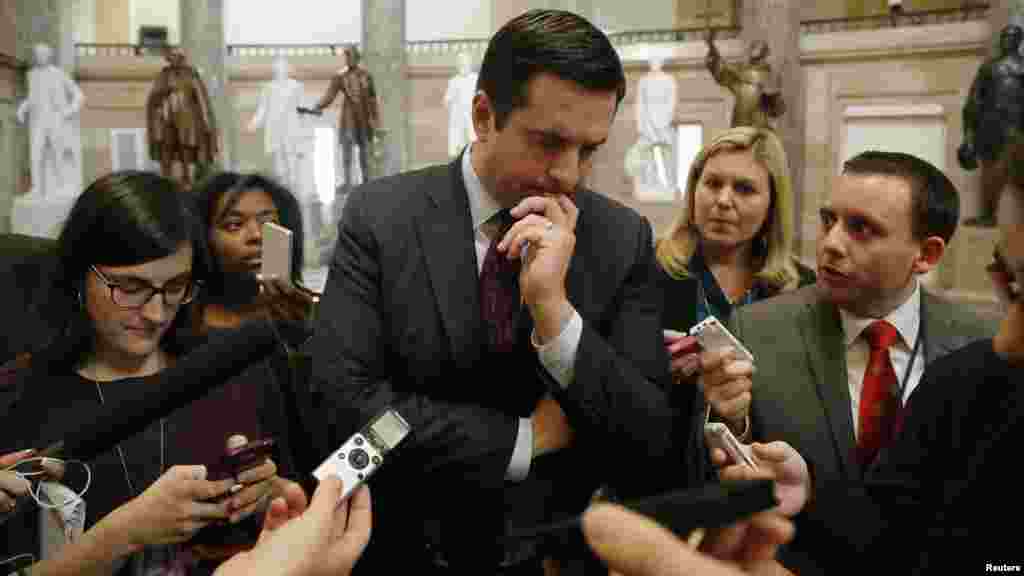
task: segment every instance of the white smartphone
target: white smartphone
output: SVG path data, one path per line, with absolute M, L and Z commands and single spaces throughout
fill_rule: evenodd
M 711 422 L 704 425 L 705 440 L 709 449 L 718 448 L 722 449 L 735 463 L 745 465 L 756 471 L 758 467 L 754 460 L 750 446 L 739 442 L 725 424 L 720 422 Z
M 287 228 L 272 222 L 265 222 L 262 227 L 262 239 L 261 272 L 262 277 L 267 278 L 273 276 L 290 283 L 292 276 L 292 232 Z
M 341 499 L 348 497 L 383 464 L 386 454 L 396 447 L 411 432 L 411 427 L 397 411 L 389 408 L 373 420 L 366 426 L 347 440 L 342 447 L 326 458 L 312 474 L 321 482 L 328 474 L 338 475 L 343 481 L 343 493 Z
M 697 339 L 703 350 L 712 351 L 727 347 L 735 348 L 738 358 L 754 363 L 754 357 L 750 351 L 734 336 L 728 330 L 716 317 L 709 315 L 706 319 L 695 325 L 690 330 L 690 335 Z

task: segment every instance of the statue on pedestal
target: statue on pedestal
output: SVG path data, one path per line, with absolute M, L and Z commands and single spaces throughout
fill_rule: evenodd
M 303 106 L 303 84 L 289 76 L 289 65 L 284 57 L 276 57 L 273 64 L 274 74 L 273 80 L 263 87 L 259 106 L 247 129 L 254 131 L 262 126 L 264 131 L 264 148 L 266 153 L 272 157 L 274 176 L 294 194 L 298 195 L 302 180 L 299 158 L 302 152 L 303 128 L 298 109 Z
M 165 55 L 168 65 L 163 68 L 154 83 L 146 102 L 147 136 L 151 159 L 160 163 L 161 172 L 165 177 L 174 178 L 174 165 L 179 162 L 182 166 L 180 182 L 186 189 L 213 164 L 219 153 L 218 133 L 214 113 L 206 87 L 196 70 L 189 64 L 185 55 L 180 49 L 170 49 Z
M 751 42 L 748 47 L 748 62 L 740 64 L 729 64 L 724 62 L 714 42 L 714 30 L 709 30 L 706 41 L 709 49 L 706 59 L 706 65 L 717 83 L 728 89 L 736 97 L 730 126 L 751 126 L 759 128 L 772 128 L 772 119 L 779 117 L 785 113 L 786 108 L 781 92 L 781 83 L 778 75 L 774 74 L 767 60 L 770 50 L 766 42 L 759 40 Z
M 51 63 L 52 51 L 47 44 L 38 44 L 33 47 L 35 64 L 28 74 L 28 97 L 17 107 L 16 116 L 18 121 L 24 124 L 27 113 L 29 117 L 31 189 L 25 200 L 38 200 L 57 196 L 73 198 L 81 191 L 81 141 L 77 140 L 73 122 L 84 101 L 83 93 L 71 78 L 60 68 Z M 77 168 L 79 172 L 76 179 L 72 172 Z
M 670 200 L 674 198 L 676 189 L 672 166 L 674 136 L 672 126 L 677 100 L 677 82 L 672 76 L 662 70 L 663 58 L 653 54 L 649 59 L 650 71 L 638 80 L 635 106 L 638 135 L 638 141 L 627 154 L 627 168 L 634 181 L 635 196 Z
M 472 120 L 472 102 L 475 94 L 478 75 L 472 69 L 472 57 L 466 53 L 459 53 L 458 58 L 458 73 L 449 80 L 444 102 L 449 112 L 448 153 L 450 157 L 458 156 L 466 145 L 476 140 L 476 135 Z
M 958 161 L 965 170 L 974 170 L 981 161 L 981 208 L 979 216 L 965 220 L 965 225 L 994 227 L 997 200 L 1008 176 L 1005 153 L 1007 141 L 1024 129 L 1024 60 L 1020 53 L 1023 32 L 1020 26 L 1010 25 L 1002 30 L 999 43 L 1000 51 L 998 55 L 982 64 L 973 81 L 963 111 L 963 139 L 958 151 Z
M 348 189 L 355 184 L 351 169 L 354 147 L 358 146 L 359 167 L 365 180 L 369 178 L 369 158 L 380 128 L 379 108 L 373 80 L 368 71 L 359 65 L 360 57 L 358 50 L 354 45 L 345 48 L 346 67 L 332 78 L 327 91 L 314 107 L 314 111 L 319 112 L 331 105 L 340 92 L 342 96 L 341 111 L 339 115 L 339 144 L 342 150 L 342 158 L 344 178 L 344 187 Z

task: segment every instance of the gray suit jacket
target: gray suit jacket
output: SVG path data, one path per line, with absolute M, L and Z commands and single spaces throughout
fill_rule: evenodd
M 815 284 L 792 292 L 738 309 L 732 320 L 735 335 L 754 353 L 756 366 L 751 411 L 752 440 L 763 442 L 784 440 L 804 456 L 813 470 L 816 486 L 829 479 L 861 479 L 862 471 L 855 457 L 855 440 L 847 375 L 845 344 L 839 311 L 835 306 L 820 300 Z M 966 308 L 922 291 L 924 317 L 922 347 L 927 364 L 971 342 L 994 335 L 996 324 L 982 319 Z

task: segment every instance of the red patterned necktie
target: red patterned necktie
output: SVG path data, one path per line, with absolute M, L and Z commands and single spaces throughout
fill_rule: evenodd
M 862 466 L 867 466 L 873 461 L 879 449 L 891 444 L 898 431 L 902 414 L 901 401 L 896 397 L 898 381 L 890 357 L 889 349 L 899 338 L 899 333 L 893 325 L 883 320 L 877 320 L 863 330 L 870 347 L 870 355 L 863 381 L 859 410 L 858 459 Z
M 519 260 L 511 260 L 503 253 L 497 252 L 497 245 L 514 221 L 507 210 L 502 210 L 487 223 L 496 232 L 491 237 L 491 243 L 486 254 L 480 274 L 480 293 L 481 315 L 488 329 L 488 343 L 492 352 L 501 353 L 514 351 L 516 340 L 516 327 L 520 309 L 518 283 L 520 264 Z

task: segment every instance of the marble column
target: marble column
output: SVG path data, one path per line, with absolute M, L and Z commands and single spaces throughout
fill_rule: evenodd
M 802 253 L 804 212 L 803 199 L 806 194 L 804 189 L 805 129 L 805 111 L 803 77 L 800 61 L 800 2 L 796 0 L 762 0 L 755 2 L 742 2 L 740 15 L 741 35 L 745 41 L 763 40 L 770 46 L 770 64 L 780 76 L 783 96 L 786 106 L 786 113 L 776 121 L 776 129 L 785 147 L 793 182 L 794 199 L 792 216 L 796 240 L 793 251 L 798 255 Z M 809 205 L 806 210 L 812 211 L 817 208 Z
M 238 166 L 234 154 L 238 150 L 239 132 L 237 114 L 228 86 L 227 56 L 224 0 L 180 0 L 180 27 L 181 45 L 192 65 L 196 68 L 205 84 L 211 100 L 219 133 L 220 149 L 218 168 L 233 169 Z
M 411 158 L 409 136 L 410 105 L 409 101 L 410 85 L 405 47 L 405 0 L 362 0 L 362 63 L 373 77 L 379 103 L 381 124 L 386 133 L 377 143 L 374 150 L 376 158 L 370 165 L 371 177 L 376 178 L 397 173 L 408 168 L 407 159 Z

